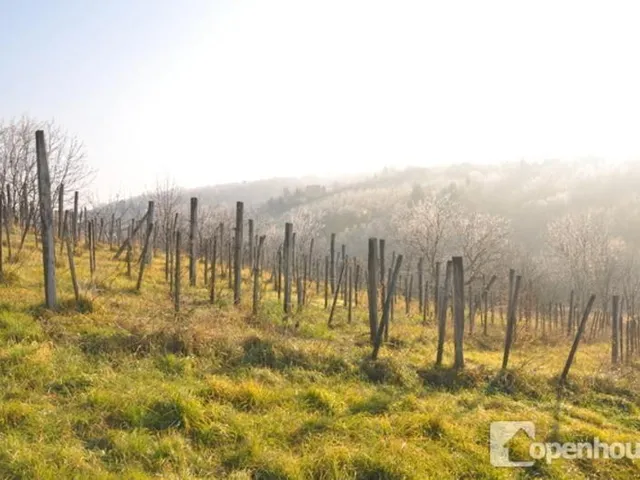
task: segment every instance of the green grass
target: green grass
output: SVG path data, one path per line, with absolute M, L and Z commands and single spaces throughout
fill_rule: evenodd
M 417 310 L 407 318 L 401 301 L 378 361 L 370 361 L 364 297 L 350 325 L 340 300 L 332 329 L 325 326 L 328 314 L 310 287 L 310 305 L 285 322 L 271 284 L 265 285 L 260 313 L 252 317 L 248 278 L 241 307 L 234 308 L 225 281 L 219 281 L 219 301 L 210 307 L 200 268 L 198 288 L 184 288 L 182 313 L 175 315 L 164 278 L 162 257 L 158 256 L 146 274 L 141 293 L 134 293 L 135 279 L 126 278 L 126 263 L 113 261 L 107 247 L 98 250 L 96 278 L 89 281 L 87 253 L 79 249 L 76 259 L 83 297 L 79 306 L 74 301 L 65 257 L 58 259 L 59 310 L 51 313 L 42 307 L 41 252 L 28 244 L 15 263 L 5 264 L 6 278 L 0 287 L 0 478 L 204 478 L 265 479 L 622 478 L 638 478 L 640 471 L 637 461 L 572 461 L 540 462 L 528 470 L 496 469 L 489 464 L 489 423 L 498 420 L 533 420 L 540 439 L 631 441 L 640 440 L 640 391 L 635 364 L 611 370 L 607 340 L 581 344 L 563 396 L 557 396 L 556 383 L 570 346 L 568 341 L 539 341 L 520 334 L 507 373 L 500 373 L 504 333 L 499 321 L 484 338 L 480 331 L 466 341 L 466 369 L 462 372 L 434 367 L 436 333 L 432 324 L 422 325 Z M 445 366 L 453 363 L 450 338 L 445 353 Z

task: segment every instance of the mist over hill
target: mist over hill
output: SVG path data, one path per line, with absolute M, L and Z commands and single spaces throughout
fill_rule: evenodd
M 189 197 L 198 197 L 201 211 L 217 216 L 225 209 L 231 215 L 236 201 L 244 201 L 247 214 L 261 224 L 279 224 L 290 219 L 303 209 L 318 220 L 322 234 L 336 233 L 342 236 L 345 242 L 358 239 L 361 244 L 367 236 L 393 237 L 391 219 L 398 210 L 431 195 L 449 194 L 470 210 L 504 217 L 510 222 L 514 239 L 534 251 L 540 246 L 548 224 L 563 215 L 604 208 L 613 221 L 613 232 L 636 246 L 640 237 L 640 201 L 637 187 L 640 183 L 640 162 L 613 164 L 601 159 L 586 158 L 573 161 L 548 160 L 539 162 L 518 162 L 495 165 L 460 164 L 435 168 L 386 169 L 373 175 L 327 178 L 314 177 L 296 178 L 274 178 L 251 182 L 206 186 L 193 189 L 177 189 L 180 199 L 178 203 L 186 216 Z M 137 216 L 145 211 L 148 200 L 153 199 L 159 193 L 155 191 L 137 197 L 97 207 L 97 211 L 114 211 L 125 217 Z

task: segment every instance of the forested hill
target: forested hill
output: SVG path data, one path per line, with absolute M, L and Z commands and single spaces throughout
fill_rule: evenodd
M 179 190 L 180 204 L 185 208 L 189 196 L 199 197 L 202 212 L 227 209 L 231 215 L 234 201 L 244 201 L 247 212 L 263 223 L 279 222 L 300 215 L 301 211 L 318 223 L 320 232 L 344 234 L 345 240 L 370 235 L 393 236 L 391 220 L 402 209 L 434 194 L 447 194 L 471 210 L 504 217 L 510 222 L 514 239 L 532 249 L 539 245 L 551 221 L 570 213 L 578 213 L 591 209 L 606 209 L 612 221 L 613 232 L 634 245 L 640 238 L 640 201 L 637 193 L 640 182 L 640 163 L 613 164 L 601 159 L 586 158 L 570 162 L 551 160 L 533 163 L 517 162 L 495 165 L 480 165 L 462 164 L 433 168 L 386 169 L 374 175 L 336 179 L 304 178 L 280 178 Z M 128 211 L 143 212 L 148 199 L 158 196 L 158 192 L 151 192 L 120 204 L 121 209 L 126 203 Z

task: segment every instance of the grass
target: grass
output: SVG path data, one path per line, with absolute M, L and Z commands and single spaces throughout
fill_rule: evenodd
M 162 257 L 158 256 L 147 271 L 140 294 L 132 291 L 136 280 L 127 278 L 125 262 L 115 262 L 107 247 L 98 248 L 96 277 L 89 282 L 88 256 L 80 247 L 75 257 L 82 290 L 81 303 L 75 304 L 65 257 L 58 260 L 59 309 L 54 313 L 42 308 L 41 252 L 28 243 L 15 263 L 5 264 L 6 278 L 0 287 L 0 478 L 204 478 L 269 479 L 638 478 L 640 469 L 636 461 L 540 461 L 529 469 L 497 469 L 489 464 L 489 423 L 498 420 L 534 420 L 538 439 L 629 441 L 640 439 L 640 390 L 635 363 L 612 370 L 606 340 L 581 344 L 563 396 L 558 397 L 555 385 L 570 346 L 568 341 L 541 342 L 522 335 L 513 349 L 509 372 L 500 372 L 504 331 L 499 321 L 484 338 L 481 332 L 466 338 L 466 367 L 463 372 L 434 367 L 436 332 L 432 324 L 423 326 L 417 314 L 406 316 L 401 301 L 390 329 L 391 341 L 382 348 L 378 361 L 371 361 L 364 300 L 350 324 L 340 301 L 331 330 L 326 325 L 328 313 L 310 287 L 310 305 L 285 322 L 271 284 L 265 284 L 259 315 L 251 316 L 248 278 L 241 306 L 235 308 L 225 282 L 219 281 L 218 303 L 210 307 L 200 268 L 198 287 L 184 289 L 182 312 L 175 315 L 164 278 Z M 451 342 L 448 338 L 444 365 L 452 364 Z

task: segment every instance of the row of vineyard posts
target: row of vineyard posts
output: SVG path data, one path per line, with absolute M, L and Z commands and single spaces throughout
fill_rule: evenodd
M 188 258 L 188 280 L 190 289 L 198 286 L 198 263 L 204 263 L 203 285 L 208 289 L 210 303 L 214 304 L 225 282 L 233 292 L 233 304 L 241 305 L 243 276 L 249 270 L 247 281 L 252 289 L 252 314 L 258 315 L 263 290 L 271 285 L 283 307 L 284 322 L 296 316 L 293 306 L 293 293 L 295 288 L 298 313 L 314 298 L 324 298 L 324 308 L 329 309 L 328 326 L 333 328 L 336 309 L 340 302 L 347 311 L 347 322 L 352 323 L 354 310 L 366 305 L 372 356 L 375 361 L 383 344 L 388 341 L 398 299 L 404 298 L 406 316 L 412 316 L 414 300 L 417 295 L 418 317 L 426 325 L 432 322 L 437 328 L 436 366 L 442 366 L 448 323 L 453 327 L 454 369 L 464 369 L 464 334 L 475 335 L 475 320 L 479 312 L 483 335 L 488 335 L 489 324 L 495 325 L 497 303 L 504 332 L 504 347 L 502 369 L 506 370 L 513 345 L 519 335 L 552 336 L 574 340 L 560 382 L 565 381 L 594 304 L 595 296 L 591 294 L 581 309 L 581 302 L 571 290 L 567 309 L 563 303 L 549 302 L 544 309 L 529 281 L 529 289 L 523 289 L 523 278 L 512 269 L 508 273 L 508 289 L 502 296 L 495 294 L 496 274 L 484 281 L 480 292 L 472 292 L 471 283 L 465 281 L 463 258 L 457 255 L 445 262 L 437 262 L 430 279 L 426 279 L 423 259 L 418 259 L 416 271 L 402 270 L 404 255 L 392 252 L 388 266 L 384 239 L 369 238 L 367 264 L 347 255 L 346 246 L 336 249 L 336 234 L 331 234 L 329 252 L 324 258 L 314 250 L 314 239 L 301 249 L 296 247 L 296 234 L 293 223 L 285 223 L 283 240 L 274 252 L 264 252 L 265 236 L 256 234 L 253 219 L 247 220 L 248 235 L 245 243 L 243 202 L 237 202 L 233 231 L 220 222 L 211 238 L 200 241 L 198 233 L 198 198 L 191 198 L 188 235 L 184 243 L 176 214 L 170 230 L 162 240 L 157 236 L 154 202 L 149 201 L 146 213 L 123 224 L 123 218 L 90 218 L 90 212 L 79 208 L 79 192 L 74 192 L 72 211 L 64 209 L 64 184 L 58 186 L 58 210 L 54 214 L 44 132 L 36 131 L 38 187 L 39 205 L 26 206 L 26 200 L 21 200 L 18 210 L 8 188 L 0 190 L 0 226 L 5 231 L 9 262 L 12 258 L 10 233 L 19 225 L 21 231 L 19 252 L 29 231 L 33 229 L 36 245 L 42 247 L 45 299 L 46 307 L 56 309 L 55 239 L 59 241 L 61 257 L 65 249 L 76 302 L 80 296 L 74 256 L 82 237 L 88 253 L 91 278 L 97 270 L 95 250 L 98 244 L 115 251 L 114 259 L 120 259 L 124 253 L 128 276 L 132 277 L 134 264 L 138 269 L 135 288 L 139 292 L 143 286 L 145 270 L 156 255 L 157 243 L 164 243 L 164 277 L 176 312 L 180 312 L 182 301 L 182 258 L 185 252 Z M 614 294 L 608 314 L 608 302 L 591 317 L 589 340 L 611 336 L 611 363 L 630 362 L 640 349 L 640 338 L 634 303 L 625 311 L 622 297 Z M 0 241 L 0 274 L 3 274 L 3 245 Z M 138 259 L 134 258 L 134 246 L 142 246 Z M 40 217 L 40 227 L 35 223 L 36 209 Z M 270 271 L 270 278 L 265 279 L 265 268 Z

